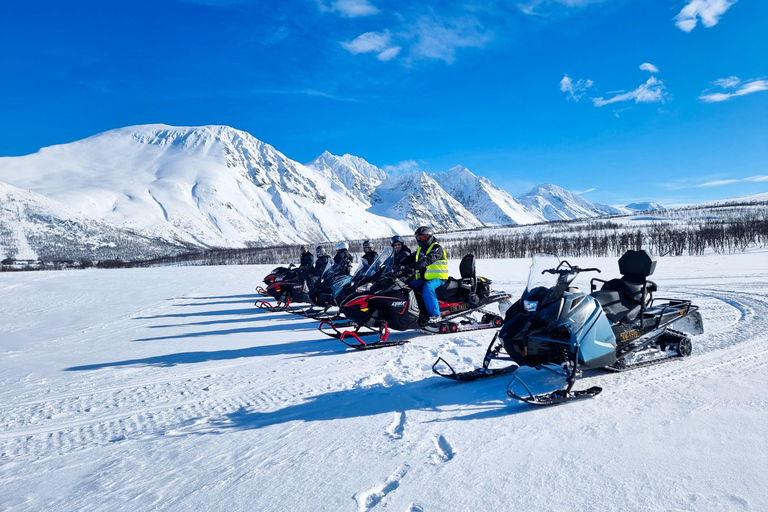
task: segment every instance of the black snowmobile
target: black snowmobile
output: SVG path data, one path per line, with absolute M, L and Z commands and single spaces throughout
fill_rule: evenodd
M 288 273 L 292 271 L 294 265 L 290 263 L 289 267 L 285 267 L 281 266 L 274 269 L 266 276 L 263 281 L 268 287 L 272 285 L 277 282 L 281 282 L 285 278 Z M 265 288 L 260 286 L 256 286 L 256 291 L 261 295 L 266 297 L 271 295 Z
M 482 367 L 459 374 L 441 357 L 433 364 L 433 372 L 444 377 L 464 381 L 514 372 L 521 366 L 552 370 L 566 377 L 566 388 L 537 395 L 516 375 L 506 388 L 509 396 L 534 405 L 551 405 L 595 396 L 603 390 L 597 386 L 582 390 L 572 390 L 583 369 L 604 368 L 614 371 L 623 371 L 690 355 L 692 350 L 691 339 L 684 333 L 703 334 L 703 323 L 697 307 L 687 300 L 673 299 L 655 299 L 656 284 L 646 279 L 654 273 L 656 263 L 647 252 L 629 250 L 618 260 L 622 278 L 608 281 L 595 278 L 591 280 L 591 295 L 570 285 L 580 272 L 601 271 L 594 268 L 580 268 L 563 261 L 536 256 L 530 272 L 528 284 L 522 297 L 506 313 L 504 325 L 488 346 Z M 554 286 L 541 286 L 541 275 L 557 276 Z M 501 368 L 489 368 L 494 360 L 512 361 L 511 365 Z M 499 356 L 503 348 L 509 357 Z M 439 368 L 445 365 L 448 371 Z
M 265 291 L 267 296 L 275 298 L 275 303 L 262 300 L 255 301 L 254 305 L 262 309 L 273 311 L 287 312 L 304 315 L 312 309 L 310 295 L 310 281 L 308 275 L 292 265 L 287 268 L 279 267 L 264 279 L 268 286 Z M 303 303 L 308 305 L 296 307 L 290 304 Z
M 474 256 L 468 253 L 460 263 L 461 279 L 449 278 L 436 292 L 442 316 L 441 323 L 426 324 L 427 316 L 421 296 L 407 285 L 409 275 L 392 269 L 391 248 L 379 256 L 356 288 L 340 305 L 340 311 L 355 327 L 353 331 L 333 332 L 348 346 L 361 350 L 379 348 L 403 344 L 408 341 L 387 341 L 390 330 L 402 331 L 416 329 L 432 334 L 442 334 L 501 327 L 503 318 L 496 313 L 483 309 L 492 304 L 509 300 L 508 294 L 491 290 L 491 281 L 475 274 Z M 369 343 L 362 341 L 361 334 L 379 334 L 379 339 Z M 354 338 L 356 342 L 347 342 L 346 337 Z M 475 313 L 482 314 L 481 320 L 475 317 Z

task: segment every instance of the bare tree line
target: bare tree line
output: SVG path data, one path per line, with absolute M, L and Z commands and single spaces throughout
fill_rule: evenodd
M 456 258 L 472 252 L 477 258 L 525 258 L 537 253 L 549 253 L 564 257 L 604 257 L 619 256 L 629 249 L 645 249 L 657 256 L 701 255 L 708 250 L 718 253 L 741 252 L 751 247 L 768 247 L 768 204 L 747 205 L 669 210 L 658 212 L 647 212 L 646 224 L 638 226 L 617 222 L 617 217 L 546 224 L 534 227 L 526 226 L 456 232 L 439 239 L 451 257 Z M 162 265 L 224 265 L 267 264 L 282 265 L 299 261 L 300 244 L 292 244 L 270 247 L 257 247 L 238 249 L 212 249 L 144 260 L 127 261 L 112 259 L 97 261 L 95 266 L 103 268 L 132 267 L 144 267 Z M 303 244 L 314 254 L 316 246 L 322 246 L 331 256 L 335 251 L 335 244 L 325 242 L 316 244 Z M 351 253 L 358 259 L 362 253 L 362 240 L 348 241 Z M 80 265 L 69 261 L 63 262 L 66 268 L 88 267 L 95 265 L 89 259 L 84 258 Z M 389 237 L 370 240 L 379 251 L 390 244 Z M 46 265 L 41 262 L 24 269 L 62 268 L 62 265 Z M 8 260 L 0 270 L 20 270 L 18 265 L 12 268 Z M 412 248 L 416 241 L 406 241 Z

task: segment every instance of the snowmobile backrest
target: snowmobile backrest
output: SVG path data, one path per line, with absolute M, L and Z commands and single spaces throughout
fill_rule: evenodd
M 477 282 L 475 268 L 475 256 L 471 253 L 464 256 L 459 267 L 461 278 L 461 287 L 470 295 L 475 294 Z
M 655 270 L 656 262 L 645 250 L 628 250 L 619 260 L 619 268 L 620 272 L 626 281 L 638 282 L 643 283 L 647 277 L 653 274 Z
M 459 267 L 460 273 L 462 279 L 471 278 L 476 278 L 475 263 L 475 258 L 473 254 L 468 254 L 463 257 Z

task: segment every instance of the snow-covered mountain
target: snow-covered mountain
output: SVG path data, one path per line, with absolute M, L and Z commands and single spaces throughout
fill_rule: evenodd
M 170 255 L 189 250 L 189 246 L 146 237 L 132 231 L 89 217 L 70 207 L 28 190 L 21 189 L 0 182 L 0 258 L 57 260 L 90 258 L 99 259 L 140 259 Z
M 390 177 L 378 186 L 371 200 L 373 206 L 368 210 L 380 215 L 406 221 L 412 228 L 421 225 L 428 225 L 439 231 L 444 231 L 480 227 L 485 225 L 442 188 L 431 175 L 424 172 L 414 172 L 396 177 Z
M 519 198 L 520 203 L 535 215 L 547 221 L 569 220 L 581 218 L 599 217 L 605 215 L 624 214 L 629 213 L 627 210 L 597 203 L 591 203 L 579 195 L 552 184 L 542 184 L 537 186 L 530 192 Z
M 625 208 L 635 212 L 650 211 L 660 211 L 666 209 L 657 202 L 638 202 L 626 205 Z
M 351 239 L 408 232 L 410 227 L 401 221 L 381 217 L 366 211 L 368 205 L 324 173 L 291 160 L 271 146 L 246 133 L 226 126 L 180 127 L 146 125 L 113 130 L 74 143 L 44 148 L 37 153 L 22 157 L 0 158 L 0 180 L 68 205 L 84 215 L 174 243 L 186 243 L 198 246 L 234 247 Z
M 385 172 L 361 158 L 347 154 L 339 157 L 326 151 L 312 161 L 306 164 L 306 166 L 317 170 L 337 186 L 337 189 L 344 192 L 370 206 L 371 197 L 377 186 L 385 180 L 387 176 Z
M 507 192 L 498 187 L 486 178 L 477 176 L 463 166 L 456 166 L 447 171 L 434 175 L 435 179 L 442 187 L 448 193 L 481 221 L 488 225 L 528 224 L 543 221 L 544 219 L 535 215 Z
M 130 247 L 129 256 L 151 256 L 193 248 L 218 247 L 244 247 L 382 237 L 409 233 L 417 226 L 428 225 L 437 231 L 468 229 L 489 225 L 528 224 L 537 222 L 592 217 L 636 211 L 596 204 L 554 185 L 540 185 L 519 199 L 460 165 L 438 175 L 419 171 L 390 177 L 381 169 L 354 155 L 338 156 L 325 152 L 304 166 L 245 132 L 224 126 L 174 127 L 159 124 L 128 127 L 105 132 L 77 142 L 44 148 L 32 155 L 0 158 L 0 182 L 5 182 L 0 219 L 0 255 L 50 255 L 65 246 L 93 248 Z

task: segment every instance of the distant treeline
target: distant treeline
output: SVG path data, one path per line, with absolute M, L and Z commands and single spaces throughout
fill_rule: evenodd
M 525 258 L 537 253 L 555 254 L 562 257 L 602 257 L 619 256 L 629 249 L 645 249 L 655 256 L 701 255 L 707 250 L 722 253 L 741 252 L 750 247 L 768 247 L 768 204 L 764 203 L 648 212 L 647 224 L 636 226 L 620 222 L 621 218 L 598 219 L 551 223 L 533 227 L 527 226 L 454 232 L 443 238 L 437 236 L 452 258 L 458 258 L 469 252 L 480 258 Z M 269 247 L 260 247 L 237 249 L 213 249 L 139 261 L 123 261 L 119 259 L 45 262 L 17 262 L 10 259 L 3 261 L 0 270 L 35 270 L 61 268 L 87 268 L 93 266 L 101 268 L 144 267 L 163 265 L 223 265 L 268 264 L 280 265 L 299 261 L 300 244 Z M 332 256 L 335 252 L 335 243 L 304 244 L 313 253 L 319 244 Z M 349 241 L 350 251 L 358 260 L 362 253 L 362 240 Z M 370 240 L 379 252 L 389 245 L 389 237 Z M 415 239 L 406 240 L 406 244 L 415 250 Z
M 619 256 L 629 249 L 645 249 L 657 256 L 701 255 L 708 249 L 718 253 L 740 252 L 755 246 L 768 246 L 768 206 L 757 208 L 753 207 L 731 211 L 720 219 L 714 215 L 675 221 L 661 221 L 669 213 L 659 213 L 660 221 L 636 228 L 610 220 L 598 220 L 574 223 L 560 222 L 549 232 L 545 227 L 534 230 L 508 230 L 499 233 L 467 232 L 461 237 L 453 237 L 440 241 L 451 257 L 456 258 L 472 252 L 477 258 L 525 258 L 537 253 L 555 254 L 562 257 L 600 257 Z M 134 263 L 130 266 L 151 266 L 161 264 L 213 265 L 250 264 L 283 264 L 298 260 L 300 245 L 284 245 L 279 247 L 212 250 Z M 362 241 L 350 241 L 350 251 L 354 254 L 362 254 Z M 387 239 L 371 240 L 379 251 L 390 243 Z M 331 254 L 335 253 L 333 244 L 321 244 Z M 415 241 L 405 241 L 414 249 Z

